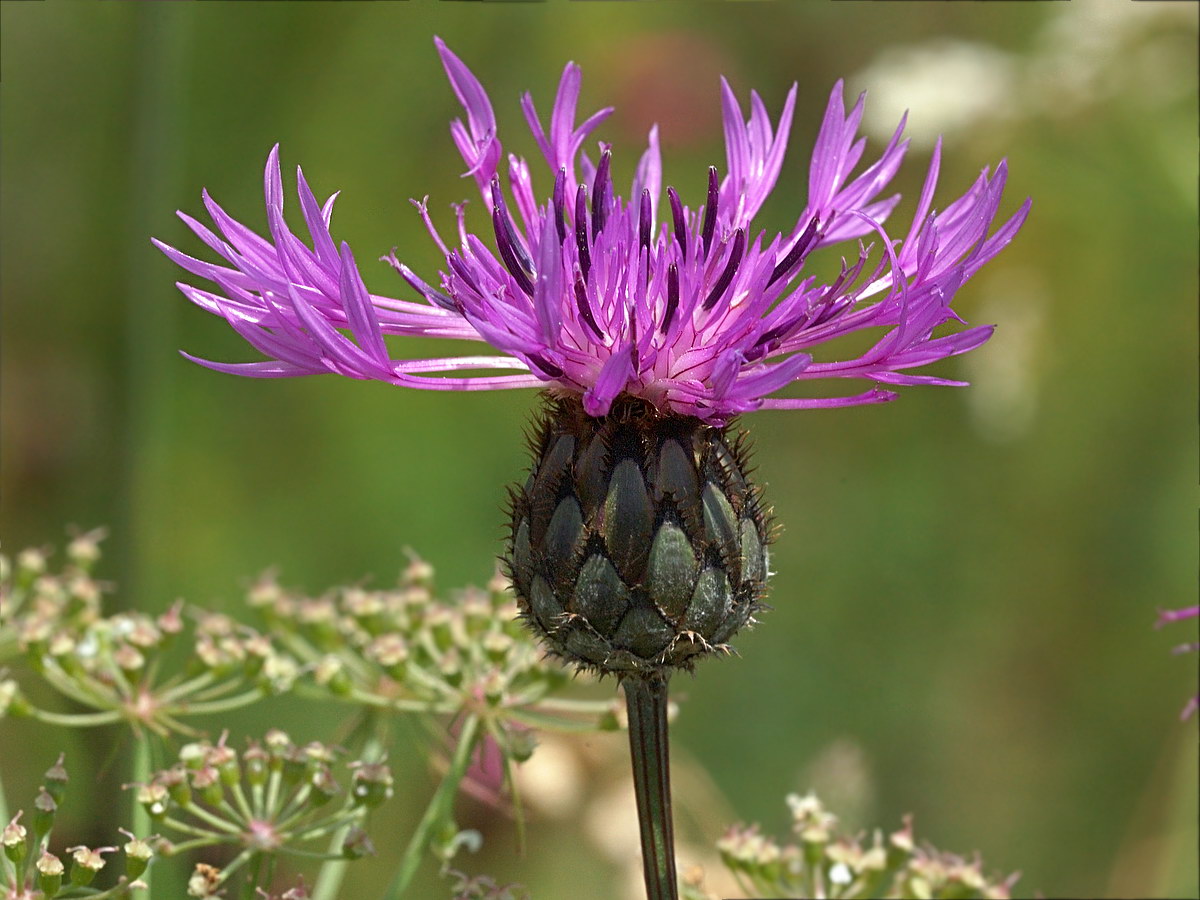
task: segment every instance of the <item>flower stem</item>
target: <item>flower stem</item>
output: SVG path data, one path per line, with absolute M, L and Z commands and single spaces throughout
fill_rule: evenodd
M 327 852 L 332 857 L 321 866 L 312 894 L 312 900 L 336 900 L 349 862 L 340 852 L 348 833 L 354 822 L 351 820 L 340 826 L 336 832 L 331 836 Z M 365 762 L 382 762 L 386 755 L 381 741 L 376 735 L 367 738 L 360 757 Z
M 144 785 L 150 782 L 153 769 L 151 743 L 151 736 L 145 733 L 141 734 L 133 733 L 133 755 L 130 781 L 130 785 Z M 136 790 L 130 790 L 131 806 L 131 820 L 132 832 L 137 838 L 148 839 L 151 834 L 152 823 L 148 812 L 138 799 Z M 147 886 L 147 897 L 150 891 L 153 863 L 143 873 L 140 878 Z
M 622 682 L 628 710 L 630 747 L 641 838 L 645 880 L 648 900 L 674 900 L 678 897 L 669 775 L 668 706 L 667 675 L 629 676 Z
M 404 893 L 416 871 L 435 827 L 446 819 L 449 813 L 455 796 L 467 769 L 479 736 L 480 719 L 472 714 L 464 720 L 449 769 L 435 793 L 406 848 L 400 867 L 385 895 L 384 900 L 398 900 Z

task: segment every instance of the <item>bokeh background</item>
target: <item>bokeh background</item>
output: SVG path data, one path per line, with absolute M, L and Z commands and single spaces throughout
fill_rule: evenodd
M 188 305 L 172 286 L 179 273 L 149 245 L 150 235 L 202 252 L 173 211 L 199 212 L 202 185 L 240 219 L 262 228 L 261 165 L 278 140 L 286 170 L 300 162 L 319 196 L 341 189 L 334 230 L 365 261 L 396 246 L 415 270 L 433 278 L 439 262 L 407 198 L 428 195 L 439 222 L 450 223 L 449 203 L 473 195 L 445 127 L 458 110 L 430 41 L 440 33 L 489 88 L 507 148 L 536 157 L 516 102 L 526 88 L 546 111 L 566 59 L 584 67 L 582 110 L 618 106 L 599 136 L 615 143 L 618 179 L 628 179 L 652 121 L 661 123 L 667 181 L 695 199 L 710 161 L 723 164 L 717 78 L 724 72 L 742 98 L 757 87 L 774 115 L 793 79 L 801 84 L 791 154 L 760 223 L 788 227 L 805 196 L 807 155 L 832 81 L 869 92 L 867 127 L 876 148 L 907 105 L 915 145 L 898 180 L 910 214 L 934 135 L 946 134 L 941 203 L 1004 155 L 1012 167 L 1004 210 L 1032 195 L 1034 213 L 1018 240 L 958 295 L 966 319 L 1000 326 L 988 346 L 939 370 L 974 382 L 970 389 L 911 389 L 888 407 L 750 416 L 760 474 L 785 530 L 774 552 L 773 613 L 738 642 L 742 657 L 709 664 L 677 685 L 683 708 L 675 727 L 681 833 L 690 848 L 707 846 L 735 818 L 786 829 L 785 792 L 815 787 L 851 825 L 894 827 L 911 810 L 920 834 L 949 850 L 981 850 L 990 869 L 1024 872 L 1018 891 L 1053 896 L 1197 896 L 1197 723 L 1177 720 L 1197 681 L 1196 655 L 1170 655 L 1196 628 L 1153 629 L 1157 609 L 1196 601 L 1197 6 L 1187 2 L 1062 3 L 8 4 L 2 5 L 2 529 L 6 549 L 61 542 L 66 523 L 111 529 L 102 575 L 121 584 L 117 602 L 159 611 L 177 597 L 233 608 L 249 576 L 277 564 L 285 582 L 311 591 L 365 577 L 390 582 L 411 546 L 433 563 L 444 587 L 486 581 L 501 545 L 503 488 L 527 466 L 521 424 L 536 400 L 533 392 L 447 396 L 334 378 L 250 382 L 191 366 L 176 350 L 232 361 L 255 358 L 225 325 Z M 614 898 L 637 871 L 620 734 L 550 745 L 527 766 L 549 799 L 533 808 L 528 854 L 516 858 L 511 823 L 466 806 L 459 819 L 484 830 L 487 848 L 464 866 L 528 884 L 535 897 Z M 121 766 L 109 764 L 111 734 L 59 734 L 0 722 L 0 759 L 10 803 L 20 803 L 61 746 L 87 789 L 68 803 L 84 837 L 116 794 Z M 416 758 L 403 761 L 394 827 L 410 827 L 431 789 L 431 775 Z M 313 708 L 293 703 L 278 718 L 301 739 L 323 733 Z M 376 893 L 384 868 L 374 862 L 351 874 L 345 893 Z M 388 267 L 363 263 L 368 285 L 379 294 L 406 290 Z

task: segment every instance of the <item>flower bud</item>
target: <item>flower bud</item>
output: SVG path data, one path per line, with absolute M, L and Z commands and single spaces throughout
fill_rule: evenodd
M 118 829 L 130 839 L 122 846 L 126 857 L 125 874 L 131 880 L 138 879 L 145 871 L 154 854 L 153 850 L 148 842 L 135 836 L 130 832 L 123 829 Z
M 393 779 L 389 768 L 381 763 L 371 763 L 358 765 L 354 771 L 352 792 L 356 803 L 374 809 L 393 795 Z
M 101 557 L 100 543 L 106 535 L 105 529 L 101 528 L 82 534 L 78 535 L 71 540 L 66 549 L 67 558 L 76 565 L 85 570 L 89 569 Z
M 375 854 L 376 850 L 367 833 L 360 826 L 354 826 L 347 833 L 342 846 L 342 853 L 345 858 L 352 860 L 356 860 Z
M 15 718 L 27 716 L 30 711 L 30 707 L 20 690 L 18 683 L 12 679 L 0 679 L 0 719 L 10 715 Z
M 36 844 L 40 844 L 52 828 L 57 808 L 57 804 L 51 795 L 42 786 L 34 802 L 34 808 L 33 827 Z
M 63 764 L 65 753 L 60 753 L 56 763 L 44 773 L 45 788 L 57 804 L 61 802 L 69 779 L 68 774 Z
M 241 775 L 238 763 L 237 752 L 225 744 L 227 732 L 222 735 L 217 745 L 209 748 L 205 758 L 205 763 L 209 766 L 216 768 L 223 784 L 231 787 L 240 780 Z
M 152 783 L 144 786 L 139 786 L 137 792 L 137 800 L 151 818 L 160 819 L 165 815 L 169 807 L 170 798 L 167 787 L 158 783 Z
M 207 765 L 191 772 L 191 785 L 194 790 L 199 792 L 204 802 L 212 807 L 220 804 L 223 798 L 224 791 L 219 772 L 215 767 Z
M 366 648 L 366 655 L 377 663 L 393 678 L 400 680 L 404 678 L 409 654 L 407 643 L 401 635 L 394 633 L 385 633 L 374 639 Z
M 64 867 L 60 859 L 47 851 L 42 854 L 35 864 L 38 873 L 38 886 L 47 898 L 54 897 L 58 892 L 62 884 Z
M 538 743 L 535 730 L 521 728 L 510 728 L 507 734 L 508 740 L 508 750 L 514 761 L 520 763 L 528 761 L 532 756 Z
M 74 886 L 85 886 L 91 883 L 96 875 L 104 866 L 105 862 L 101 854 L 107 852 L 114 852 L 116 848 L 107 847 L 92 849 L 82 845 L 74 848 L 68 848 L 68 852 L 72 853 L 73 863 L 69 879 Z
M 130 681 L 136 681 L 145 664 L 145 659 L 142 653 L 131 644 L 123 643 L 114 648 L 112 659 Z
M 489 660 L 497 664 L 503 664 L 515 643 L 512 637 L 501 631 L 491 631 L 484 636 L 481 642 L 482 649 Z
M 282 756 L 284 752 L 292 747 L 292 743 L 288 734 L 280 729 L 269 729 L 264 736 L 264 742 L 269 751 L 277 758 Z
M 310 776 L 310 780 L 313 790 L 310 796 L 314 806 L 321 806 L 333 798 L 339 790 L 339 786 L 333 776 L 331 771 L 327 765 L 320 763 Z
M 349 693 L 353 686 L 350 678 L 341 660 L 335 655 L 326 655 L 318 663 L 313 671 L 313 677 L 317 684 L 328 688 L 334 695 L 343 696 Z
M 431 587 L 435 572 L 431 565 L 410 552 L 410 562 L 402 574 L 402 581 L 407 586 L 418 586 Z
M 18 582 L 27 587 L 36 576 L 40 575 L 46 571 L 47 561 L 46 555 L 41 551 L 35 548 L 28 548 L 19 553 L 16 560 Z
M 252 786 L 260 786 L 266 783 L 270 758 L 269 753 L 256 743 L 250 745 L 243 754 L 243 761 L 245 768 L 245 776 L 248 783 Z
M 0 833 L 0 841 L 3 845 L 6 857 L 13 863 L 20 863 L 27 851 L 26 841 L 27 831 L 18 821 L 24 812 L 19 810 L 17 814 Z
M 462 684 L 463 674 L 462 661 L 458 649 L 451 646 L 437 661 L 438 672 L 443 680 L 452 687 L 458 687 Z
M 511 535 L 507 560 L 525 620 L 554 653 L 581 667 L 616 673 L 643 673 L 693 667 L 697 659 L 714 651 L 728 652 L 727 641 L 760 609 L 768 572 L 769 521 L 758 490 L 747 480 L 747 450 L 727 429 L 709 426 L 697 419 L 662 415 L 643 401 L 626 398 L 601 419 L 586 416 L 578 399 L 551 399 L 536 427 L 534 467 L 524 487 L 512 492 Z
M 158 774 L 156 781 L 160 785 L 165 787 L 172 801 L 177 805 L 185 808 L 191 805 L 192 798 L 191 787 L 188 780 L 188 770 L 181 765 L 177 765 Z
M 300 779 L 304 778 L 308 768 L 308 759 L 304 750 L 293 744 L 282 752 L 281 758 L 283 765 L 283 783 L 290 786 L 300 784 Z

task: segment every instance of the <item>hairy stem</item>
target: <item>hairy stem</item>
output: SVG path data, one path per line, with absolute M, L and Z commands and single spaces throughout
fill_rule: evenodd
M 640 829 L 645 879 L 648 900 L 678 900 L 670 787 L 668 726 L 667 715 L 668 699 L 667 676 L 646 676 L 629 676 L 622 682 L 628 710 L 630 749 Z

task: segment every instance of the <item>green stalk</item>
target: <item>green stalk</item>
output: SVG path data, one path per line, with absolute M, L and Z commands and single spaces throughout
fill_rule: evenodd
M 327 853 L 337 858 L 331 858 L 321 866 L 312 894 L 312 900 L 336 900 L 349 862 L 341 854 L 341 849 L 348 833 L 354 822 L 349 820 L 333 834 L 329 843 Z M 384 757 L 383 743 L 376 737 L 371 736 L 366 740 L 360 758 L 369 762 L 380 762 Z
M 144 785 L 150 782 L 153 769 L 150 734 L 145 733 L 139 734 L 133 733 L 133 755 L 130 781 L 131 785 Z M 131 789 L 129 793 L 131 801 L 131 820 L 132 832 L 137 838 L 148 839 L 152 832 L 152 823 L 149 813 L 138 800 L 136 789 Z M 150 892 L 152 873 L 154 868 L 153 859 L 141 876 L 141 880 L 147 885 L 147 896 L 151 896 Z
M 478 738 L 480 721 L 475 715 L 466 717 L 457 740 L 457 744 L 449 769 L 430 802 L 407 847 L 399 869 L 385 895 L 383 900 L 399 900 L 413 878 L 435 827 L 443 821 L 450 810 L 459 785 L 467 769 Z
M 2 778 L 0 778 L 0 829 L 8 824 L 10 818 L 6 800 Z
M 622 682 L 628 710 L 630 748 L 641 838 L 645 880 L 648 900 L 678 900 L 670 788 L 668 725 L 667 716 L 668 692 L 666 675 L 628 676 Z

